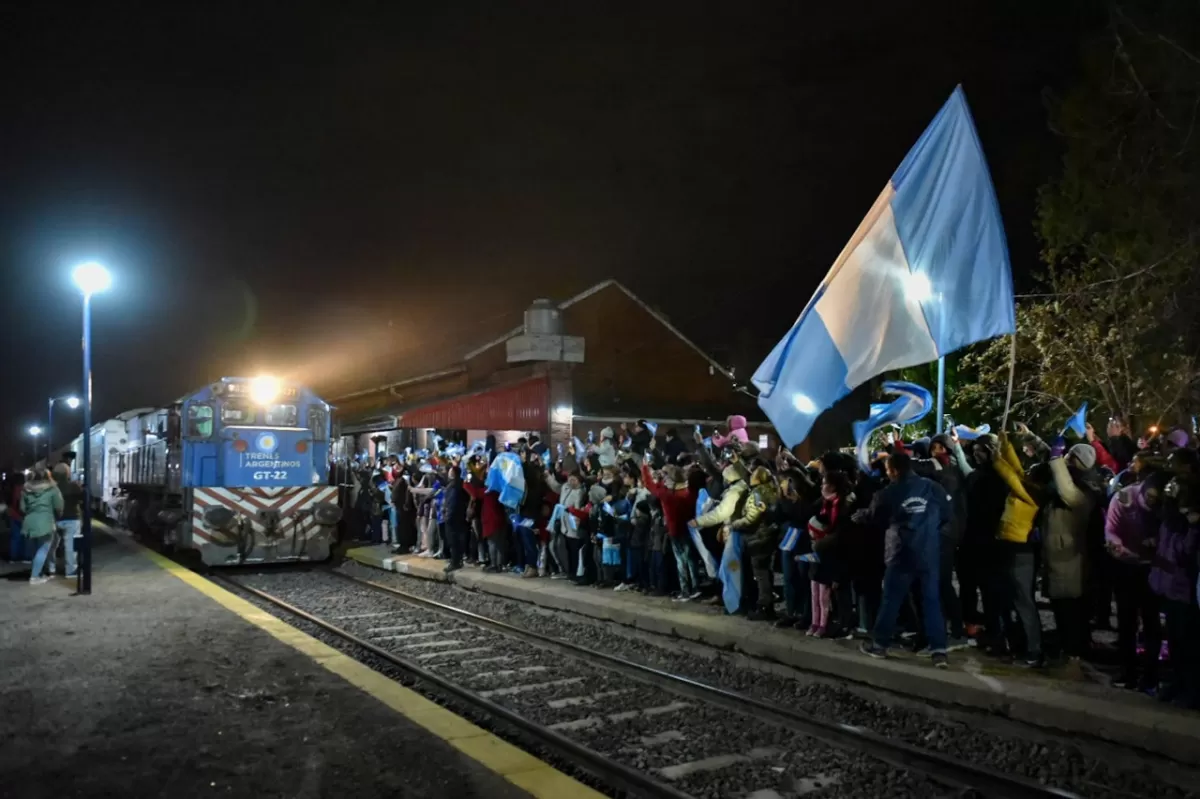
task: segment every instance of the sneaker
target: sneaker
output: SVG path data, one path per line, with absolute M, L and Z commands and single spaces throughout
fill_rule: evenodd
M 947 669 L 949 665 L 947 653 L 942 652 L 935 652 L 931 654 L 931 659 L 934 666 L 939 669 Z
M 39 577 L 31 577 L 29 581 L 31 585 L 41 585 L 50 582 L 51 578 L 47 576 L 43 576 Z
M 1040 655 L 1035 655 L 1031 656 L 1028 656 L 1017 664 L 1024 668 L 1031 669 L 1044 669 L 1046 665 L 1044 658 Z
M 952 637 L 947 640 L 947 651 L 949 652 L 961 650 L 969 648 L 970 644 L 969 638 L 961 637 Z
M 673 597 L 673 601 L 677 602 L 684 603 L 691 601 L 691 596 L 678 595 L 680 596 Z
M 826 638 L 826 628 L 823 626 L 819 626 L 814 628 L 810 629 L 809 634 L 817 638 Z
M 533 567 L 529 567 L 524 570 L 521 575 L 524 579 L 535 578 L 538 576 L 537 570 Z
M 568 579 L 570 576 L 562 572 L 559 572 L 551 575 L 550 579 L 555 580 L 561 580 Z
M 689 601 L 693 601 L 699 599 L 702 595 L 702 591 L 697 590 L 692 593 L 688 596 Z
M 452 562 L 444 568 L 443 573 L 448 574 L 459 570 L 463 568 L 463 564 L 456 564 Z
M 918 657 L 930 657 L 934 654 L 932 649 L 927 645 L 913 653 Z
M 879 646 L 870 641 L 864 641 L 859 648 L 861 653 L 875 659 L 886 659 L 888 655 L 887 649 Z

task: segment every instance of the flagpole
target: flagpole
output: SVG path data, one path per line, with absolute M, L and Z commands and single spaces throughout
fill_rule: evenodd
M 1011 336 L 1010 357 L 1010 372 L 1008 382 L 1005 406 L 1001 424 L 1000 433 L 1005 433 L 1007 429 L 1007 419 L 1009 414 L 1014 383 L 1015 373 L 1016 345 L 1016 333 L 1015 329 Z
M 937 374 L 937 404 L 936 433 L 941 434 L 944 430 L 944 404 L 945 382 L 945 357 L 941 356 L 937 362 L 938 367 Z

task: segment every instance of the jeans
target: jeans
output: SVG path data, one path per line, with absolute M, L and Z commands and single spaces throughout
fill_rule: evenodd
M 392 506 L 387 509 L 389 525 L 389 532 L 388 537 L 391 543 L 395 544 L 399 543 L 398 532 L 398 514 L 397 509 Z
M 30 542 L 31 545 L 36 545 L 37 549 L 33 560 L 31 572 L 31 579 L 42 576 L 48 557 L 51 552 L 51 548 L 54 538 L 53 536 L 47 536 Z
M 568 576 L 572 576 L 571 565 L 571 559 L 566 536 L 560 533 L 554 533 L 550 543 L 550 552 L 559 572 Z
M 517 528 L 520 545 L 518 566 L 522 565 L 527 569 L 536 569 L 538 564 L 538 555 L 537 534 L 533 527 L 521 526 Z
M 667 593 L 666 578 L 666 573 L 664 561 L 664 553 L 661 551 L 651 551 L 649 557 L 649 571 L 648 575 L 649 587 L 654 593 L 663 594 Z
M 783 580 L 783 590 L 786 615 L 799 621 L 805 626 L 810 626 L 812 611 L 810 582 L 807 571 L 803 564 L 797 563 L 795 553 L 789 552 L 781 552 Z
M 695 567 L 691 556 L 690 540 L 679 537 L 668 537 L 670 542 L 677 566 L 681 595 L 687 596 L 692 594 L 696 591 L 697 579 Z
M 1007 590 L 1005 595 L 1008 600 L 1008 606 L 1016 612 L 1024 632 L 1027 659 L 1035 659 L 1041 657 L 1042 653 L 1040 618 L 1036 606 L 1034 596 L 1034 583 L 1036 564 L 1036 557 L 1034 552 L 1005 545 L 1002 549 L 1006 556 L 1000 562 L 1007 580 Z
M 74 576 L 77 568 L 76 561 L 75 536 L 79 533 L 80 520 L 74 519 L 72 520 L 62 520 L 57 523 L 57 534 L 56 539 L 62 541 L 64 550 L 65 572 L 67 576 Z
M 883 595 L 879 612 L 874 628 L 873 637 L 876 645 L 885 648 L 890 645 L 901 606 L 908 596 L 914 580 L 920 580 L 922 587 L 921 595 L 924 623 L 931 651 L 945 653 L 947 644 L 945 624 L 942 616 L 938 588 L 937 557 L 923 557 L 916 563 L 917 557 L 907 552 L 901 552 L 898 558 L 886 567 L 883 583 Z
M 955 591 L 953 580 L 956 557 L 956 549 L 954 541 L 948 538 L 943 538 L 940 542 L 940 574 L 939 595 L 941 600 L 943 615 L 950 628 L 950 637 L 955 638 L 965 638 L 962 607 L 959 597 Z
M 9 557 L 10 561 L 17 562 L 24 560 L 24 551 L 25 553 L 24 539 L 22 535 L 22 521 L 11 518 L 9 520 L 10 539 L 9 546 Z
M 646 585 L 645 566 L 646 557 L 644 547 L 631 547 L 626 548 L 626 568 L 625 572 L 626 582 L 643 587 Z

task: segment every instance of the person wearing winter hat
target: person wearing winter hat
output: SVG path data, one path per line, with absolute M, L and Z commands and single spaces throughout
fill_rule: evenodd
M 676 465 L 668 465 L 663 471 L 663 480 L 657 480 L 646 464 L 642 466 L 643 485 L 661 504 L 669 541 L 676 561 L 680 586 L 679 600 L 688 601 L 699 597 L 700 593 L 697 589 L 697 572 L 691 552 L 691 545 L 688 527 L 695 515 L 695 508 L 698 492 L 691 489 L 681 469 Z
M 712 441 L 713 445 L 718 448 L 723 447 L 730 442 L 735 440 L 743 444 L 749 441 L 749 437 L 746 430 L 747 422 L 745 416 L 735 415 L 727 417 L 726 426 L 728 433 L 723 435 L 719 433 L 712 435 Z
M 1065 443 L 1061 438 L 1050 449 L 1051 495 L 1043 502 L 1041 522 L 1042 534 L 1042 559 L 1046 568 L 1045 592 L 1051 601 L 1063 653 L 1067 657 L 1069 669 L 1079 675 L 1080 659 L 1088 654 L 1090 643 L 1088 620 L 1089 605 L 1085 580 L 1089 567 L 1088 538 L 1096 509 L 1105 496 L 1101 478 L 1095 468 L 1096 450 L 1088 444 L 1076 444 L 1064 453 Z
M 599 443 L 594 445 L 594 451 L 598 458 L 600 467 L 615 467 L 617 463 L 617 452 L 613 442 L 615 435 L 614 431 L 612 427 L 606 427 L 601 430 Z

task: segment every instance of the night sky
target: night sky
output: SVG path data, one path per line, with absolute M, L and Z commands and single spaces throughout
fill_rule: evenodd
M 1056 168 L 1059 146 L 1047 131 L 1041 93 L 1070 81 L 1080 34 L 1097 22 L 1088 2 L 898 2 L 609 3 L 573 1 L 530 3 L 391 3 L 299 13 L 300 6 L 265 3 L 121 12 L 71 4 L 1 13 L 5 80 L 0 126 L 1 358 L 0 463 L 29 452 L 27 425 L 44 421 L 46 398 L 80 391 L 79 299 L 68 278 L 72 264 L 99 259 L 115 274 L 113 291 L 94 300 L 96 421 L 138 405 L 161 405 L 222 374 L 276 372 L 311 384 L 331 395 L 439 365 L 512 325 L 533 296 L 564 297 L 606 278 L 617 277 L 741 375 L 750 372 L 792 322 L 898 163 L 957 83 L 966 89 L 1000 195 L 1019 287 L 1037 258 L 1031 223 L 1035 190 Z M 78 418 L 64 408 L 56 416 L 60 442 L 78 431 Z M 637 336 L 614 320 L 614 335 Z

